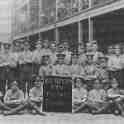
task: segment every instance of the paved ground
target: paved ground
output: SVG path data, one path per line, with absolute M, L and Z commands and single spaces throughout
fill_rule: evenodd
M 97 115 L 93 116 L 88 114 L 56 114 L 50 113 L 45 117 L 44 117 L 36 115 L 28 115 L 12 116 L 0 116 L 0 124 L 123 124 L 124 122 L 124 118 L 117 116 L 119 117 L 117 117 L 113 115 Z

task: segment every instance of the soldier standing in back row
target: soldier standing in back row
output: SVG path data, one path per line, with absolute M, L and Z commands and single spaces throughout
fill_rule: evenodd
M 30 46 L 28 42 L 26 42 L 28 41 L 24 42 L 24 51 L 21 52 L 19 58 L 20 77 L 21 88 L 25 91 L 26 89 L 25 90 L 26 86 L 26 82 L 27 84 L 27 88 L 28 86 L 27 90 L 28 88 L 28 91 L 31 86 L 32 80 L 32 71 L 33 73 L 32 64 L 32 52 L 30 50 Z
M 36 44 L 36 48 L 33 52 L 33 74 L 37 75 L 41 64 L 43 53 L 41 42 L 40 39 Z
M 16 58 L 10 49 L 11 49 L 11 45 L 12 44 L 6 43 L 4 45 L 4 51 L 2 55 L 3 65 L 3 70 L 2 74 L 4 85 L 6 84 L 6 89 L 7 91 L 7 86 L 11 85 L 10 84 L 10 82 L 14 81 L 16 77 L 15 74 L 16 73 L 17 59 Z

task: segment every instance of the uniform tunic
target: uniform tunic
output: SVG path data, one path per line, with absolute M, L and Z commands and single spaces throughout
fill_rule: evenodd
M 5 102 L 16 100 L 20 100 L 21 101 L 22 100 L 23 102 L 24 98 L 24 93 L 19 89 L 15 92 L 14 93 L 11 89 L 7 91 L 4 98 L 4 102 L 7 103 Z
M 80 103 L 84 100 L 85 101 L 86 100 L 88 95 L 88 91 L 86 89 L 82 88 L 78 89 L 76 88 L 72 90 L 72 101 L 73 105 L 76 101 L 76 103 Z
M 106 95 L 106 94 L 105 90 L 102 89 L 98 90 L 94 89 L 90 91 L 88 96 L 88 100 L 92 102 L 98 102 L 100 103 L 104 102 Z
M 70 70 L 68 65 L 62 64 L 63 65 L 57 64 L 58 65 L 54 66 L 54 68 L 53 72 L 55 75 L 66 76 L 70 76 Z

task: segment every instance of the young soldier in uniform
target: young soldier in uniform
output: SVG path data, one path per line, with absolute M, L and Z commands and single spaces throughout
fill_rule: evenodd
M 42 59 L 42 64 L 39 70 L 39 76 L 43 77 L 47 76 L 52 75 L 53 71 L 53 67 L 54 66 L 50 65 L 50 56 L 48 55 L 44 55 Z
M 16 65 L 17 65 L 15 56 L 10 52 L 10 50 L 11 44 L 7 43 L 5 43 L 4 46 L 4 51 L 1 57 L 3 58 L 1 58 L 3 62 L 2 66 L 3 68 L 1 75 L 4 85 L 4 89 L 5 89 L 5 85 L 8 85 L 8 82 L 11 82 L 15 80 L 15 71 Z
M 20 73 L 20 80 L 22 89 L 25 91 L 26 81 L 28 85 L 28 89 L 30 89 L 30 88 L 32 84 L 31 85 L 32 73 L 33 69 L 32 68 L 32 61 L 33 63 L 32 58 L 32 52 L 30 50 L 30 46 L 27 40 L 26 42 L 25 40 L 24 45 L 24 51 L 20 53 L 19 59 Z
M 71 59 L 70 72 L 72 77 L 79 76 L 81 72 L 81 67 L 78 63 L 78 54 L 74 53 L 74 55 L 73 53 Z
M 115 55 L 112 56 L 114 57 L 109 58 L 108 63 L 108 67 L 110 74 L 110 78 L 115 77 L 118 81 L 120 85 L 121 83 L 123 87 L 123 81 L 121 77 L 121 72 L 123 68 L 122 59 L 120 55 L 120 48 L 117 44 L 115 47 Z
M 99 62 L 97 67 L 96 74 L 97 78 L 100 79 L 101 83 L 102 83 L 104 88 L 106 89 L 109 88 L 110 84 L 109 83 L 109 74 L 107 66 L 108 57 L 104 56 L 99 56 L 98 59 Z
M 79 78 L 77 78 L 75 82 L 76 87 L 72 90 L 72 106 L 73 112 L 79 112 L 81 110 L 80 107 L 81 105 L 82 107 L 82 103 L 83 105 L 86 101 L 88 96 L 88 92 L 86 88 L 86 87 L 85 83 L 84 85 L 81 79 Z
M 103 53 L 99 51 L 98 50 L 98 46 L 97 41 L 93 41 L 91 42 L 92 44 L 92 51 L 94 55 L 93 57 L 93 61 L 96 62 L 98 61 L 98 57 L 103 55 Z
M 68 64 L 66 65 L 70 64 L 71 58 L 71 52 L 69 50 L 69 46 L 67 42 L 65 42 L 63 43 L 64 49 L 63 54 L 65 54 L 65 64 Z
M 51 49 L 50 62 L 51 66 L 52 65 L 56 64 L 57 59 L 57 55 L 56 57 L 57 53 L 56 49 L 57 51 L 56 44 L 52 43 L 54 44 L 51 44 Z
M 48 40 L 44 40 L 43 47 L 43 56 L 47 54 L 48 55 L 52 54 L 51 53 L 51 49 L 50 51 L 49 44 L 50 44 Z
M 85 74 L 85 79 L 88 83 L 88 87 L 89 89 L 92 88 L 93 84 L 93 80 L 96 79 L 96 66 L 93 61 L 93 53 L 88 53 L 86 54 L 87 58 L 87 62 L 84 68 Z
M 38 76 L 37 78 L 36 76 L 36 81 L 34 82 L 34 86 L 31 90 L 30 88 L 29 98 L 29 102 L 32 107 L 38 114 L 43 115 L 45 114 L 41 113 L 41 111 L 40 110 L 43 103 L 43 79 L 41 82 L 41 78 Z
M 69 66 L 65 64 L 64 60 L 65 58 L 65 54 L 57 54 L 58 62 L 56 66 L 54 66 L 53 73 L 55 75 L 66 76 L 70 76 L 70 71 Z
M 33 59 L 32 57 L 33 61 L 33 73 L 37 75 L 42 61 L 42 56 L 43 52 L 42 48 L 41 41 L 39 40 L 36 45 L 36 48 L 33 53 Z
M 108 98 L 111 98 L 115 105 L 116 109 L 114 111 L 115 114 L 118 114 L 120 110 L 122 116 L 124 116 L 124 102 L 123 104 L 124 100 L 124 91 L 120 90 L 119 86 L 118 88 L 119 85 L 116 79 L 114 77 L 111 82 L 111 87 L 112 88 L 108 89 L 107 94 L 108 94 Z
M 15 80 L 14 82 L 12 82 L 10 89 L 9 88 L 4 97 L 4 103 L 11 108 L 11 110 L 4 113 L 6 115 L 8 115 L 17 114 L 19 110 L 23 109 L 25 107 L 24 100 L 24 95 L 23 91 L 18 88 L 18 84 Z
M 2 98 L 3 100 L 3 95 L 1 91 L 0 94 L 0 114 L 2 114 L 4 110 L 9 110 L 7 111 L 11 110 L 11 108 L 7 106 L 7 105 L 3 103 Z
M 85 52 L 84 44 L 79 44 L 79 51 L 78 49 L 79 53 L 79 57 L 78 62 L 80 65 L 85 65 L 87 58 Z

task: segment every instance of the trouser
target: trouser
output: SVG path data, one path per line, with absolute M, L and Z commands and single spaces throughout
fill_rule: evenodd
M 23 64 L 19 66 L 20 73 L 19 76 L 20 83 L 19 86 L 25 93 L 27 88 L 28 93 L 29 93 L 30 88 L 31 90 L 32 84 L 32 71 L 33 73 L 32 68 L 32 64 L 30 63 L 26 63 L 28 64 Z M 27 87 L 26 86 L 27 83 Z
M 121 70 L 113 71 L 109 71 L 110 80 L 111 79 L 116 78 L 119 84 L 119 87 L 123 89 L 124 87 L 124 78 L 123 73 L 124 75 L 124 70 L 123 69 Z
M 33 63 L 33 75 L 36 75 L 34 76 L 39 75 L 39 70 L 41 65 L 39 64 Z

